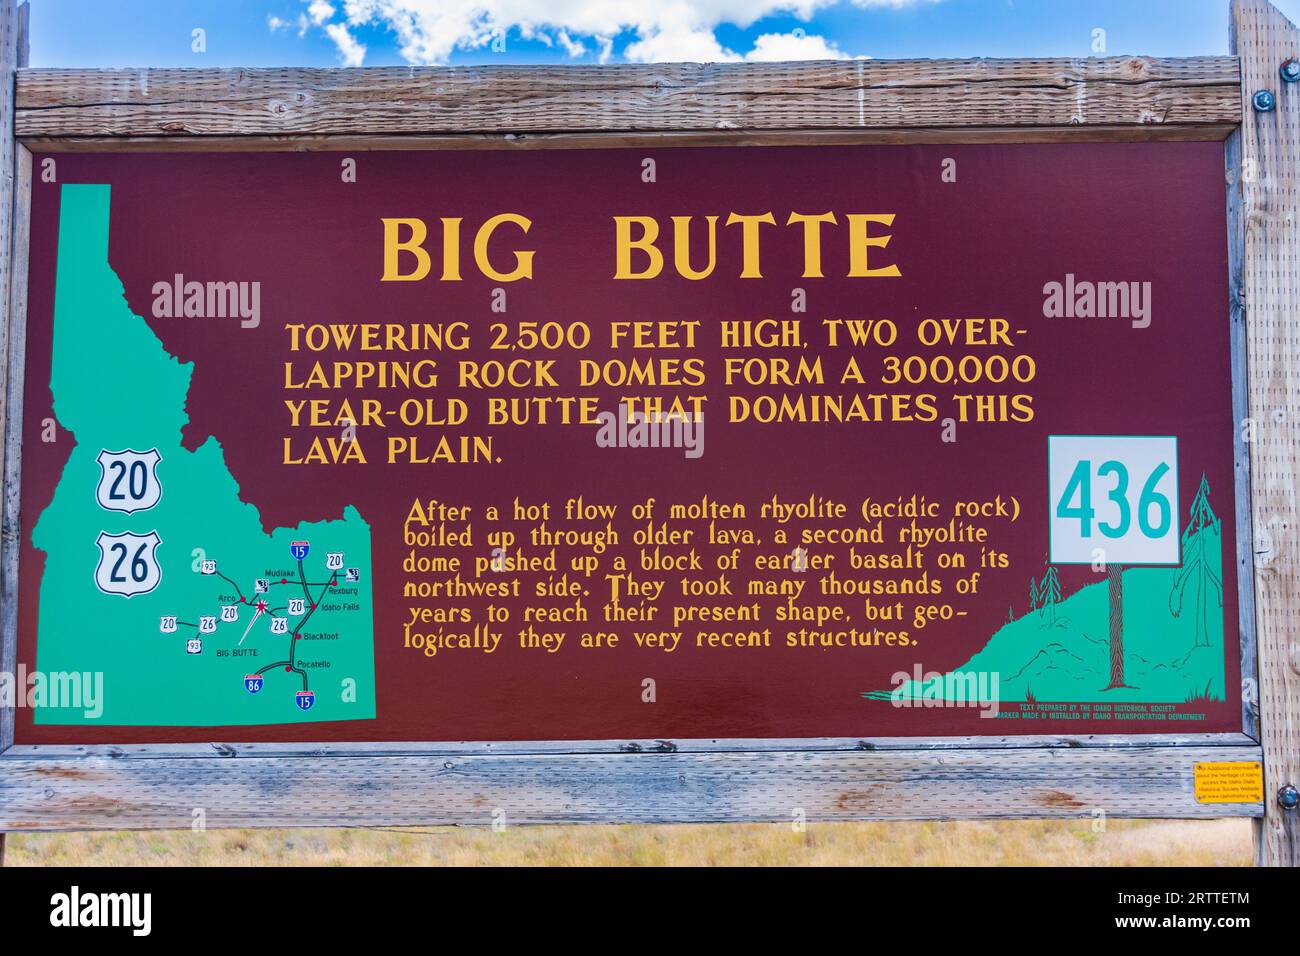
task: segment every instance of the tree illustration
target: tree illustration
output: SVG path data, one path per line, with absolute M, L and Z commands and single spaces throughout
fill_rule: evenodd
M 1030 612 L 1038 609 L 1040 597 L 1039 586 L 1037 580 L 1031 576 L 1029 593 L 1030 601 L 1029 608 Z
M 1056 606 L 1061 598 L 1060 584 L 1057 572 L 1054 566 L 1048 565 L 1047 570 L 1037 589 L 1038 599 L 1041 605 L 1040 610 L 1040 616 L 1045 614 L 1047 618 L 1047 626 L 1056 626 Z
M 1177 572 L 1169 598 L 1170 611 L 1174 617 L 1179 617 L 1183 610 L 1184 595 L 1190 582 L 1194 585 L 1196 624 L 1195 646 L 1210 646 L 1209 631 L 1210 598 L 1213 598 L 1217 607 L 1222 608 L 1222 581 L 1211 568 L 1209 548 L 1219 549 L 1220 523 L 1209 503 L 1210 486 L 1203 473 L 1197 493 L 1190 508 L 1189 523 L 1182 533 L 1183 566 Z

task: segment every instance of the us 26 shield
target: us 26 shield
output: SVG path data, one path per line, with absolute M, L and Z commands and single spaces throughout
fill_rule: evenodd
M 145 452 L 102 450 L 97 459 L 102 472 L 96 491 L 96 498 L 101 507 L 107 510 L 124 512 L 129 514 L 151 508 L 157 504 L 162 494 L 162 487 L 157 474 L 157 466 L 162 457 L 156 448 Z
M 127 597 L 153 591 L 161 581 L 161 572 L 156 553 L 161 541 L 155 530 L 143 535 L 131 533 L 113 534 L 101 532 L 96 542 L 101 554 L 95 573 L 95 583 L 102 592 Z

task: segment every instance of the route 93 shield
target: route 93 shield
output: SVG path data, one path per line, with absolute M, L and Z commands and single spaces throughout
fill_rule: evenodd
M 157 466 L 162 457 L 155 447 L 143 453 L 130 450 L 115 452 L 104 449 L 97 458 L 102 472 L 96 491 L 96 497 L 100 506 L 106 510 L 133 513 L 154 507 L 160 499 L 163 490 L 157 474 Z
M 159 585 L 162 576 L 156 553 L 161 540 L 155 530 L 143 535 L 131 533 L 112 534 L 101 532 L 96 542 L 100 552 L 99 562 L 95 572 L 95 582 L 100 591 L 109 594 L 119 594 L 125 597 L 151 592 Z

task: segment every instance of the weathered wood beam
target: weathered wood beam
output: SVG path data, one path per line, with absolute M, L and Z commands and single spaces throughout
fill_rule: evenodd
M 1058 749 L 1148 747 L 1230 748 L 1257 745 L 1258 741 L 1242 733 L 1174 733 L 1166 734 L 1038 734 L 931 737 L 710 738 L 610 740 L 304 742 L 229 742 L 125 744 L 17 744 L 0 757 L 0 772 L 8 759 L 101 757 L 141 759 L 168 759 L 177 757 L 398 756 L 593 754 L 605 756 L 629 753 L 689 753 L 807 751 L 842 752 L 916 750 L 984 750 L 1030 748 Z
M 608 66 L 313 69 L 23 69 L 18 75 L 16 127 L 18 137 L 410 135 L 559 132 L 755 131 L 1100 127 L 1225 130 L 1240 122 L 1239 68 L 1235 57 L 1154 58 L 1131 57 L 1075 59 L 866 60 L 790 63 L 612 65 Z
M 15 141 L 13 122 L 15 72 L 28 61 L 28 3 L 15 4 L 14 0 L 0 0 L 0 438 L 11 423 L 13 408 L 9 393 L 14 390 L 8 372 L 11 364 L 23 357 L 24 341 L 20 330 L 25 326 L 28 249 L 30 153 Z M 12 707 L 0 707 L 0 752 L 12 744 L 14 717 Z M 6 640 L 0 643 L 0 673 L 14 673 L 17 650 Z M 15 463 L 6 458 L 6 443 L 0 439 L 0 476 L 5 482 L 5 493 L 11 491 L 7 478 L 10 470 L 17 474 Z M 0 611 L 0 633 L 9 634 L 2 625 L 17 597 L 0 587 L 5 606 Z M 0 583 L 15 570 L 4 566 L 0 571 Z
M 489 825 L 501 817 L 505 823 L 651 822 L 819 821 L 1047 817 L 1214 817 L 1259 815 L 1259 804 L 1196 803 L 1192 769 L 1197 761 L 1259 761 L 1260 748 L 1253 745 L 1227 747 L 913 750 L 909 751 L 435 755 L 309 756 L 218 756 L 173 758 L 30 756 L 5 757 L 0 775 L 0 830 L 187 828 L 201 811 L 204 826 Z
M 921 144 L 1003 144 L 1223 140 L 1235 127 L 1167 124 L 1162 126 L 974 127 L 939 129 L 785 130 L 670 132 L 624 132 L 427 134 L 188 136 L 90 137 L 25 137 L 24 144 L 37 153 L 88 152 L 233 152 L 262 151 L 283 152 L 405 150 L 499 150 L 645 148 L 721 146 L 734 147 L 795 145 L 806 146 Z
M 1236 148 L 1242 168 L 1233 185 L 1237 207 L 1234 259 L 1240 256 L 1234 291 L 1244 314 L 1249 382 L 1248 415 L 1254 562 L 1254 602 L 1258 655 L 1259 724 L 1265 759 L 1265 818 L 1256 838 L 1261 863 L 1300 867 L 1300 810 L 1283 808 L 1277 799 L 1283 787 L 1300 787 L 1300 432 L 1300 313 L 1300 226 L 1300 83 L 1282 81 L 1278 68 L 1289 59 L 1300 57 L 1300 30 L 1266 0 L 1234 0 L 1231 7 L 1232 48 L 1240 54 L 1243 72 L 1243 123 Z M 1259 113 L 1248 105 L 1257 90 L 1274 94 L 1275 107 Z
M 0 260 L 0 357 L 0 433 L 12 411 L 5 402 L 9 384 L 5 376 L 12 352 L 22 347 L 21 341 L 15 343 L 13 327 L 26 317 L 27 215 L 27 179 L 24 170 L 30 171 L 30 153 L 14 140 L 14 103 L 17 68 L 27 66 L 29 7 L 26 1 L 16 6 L 14 0 L 0 0 Z M 0 752 L 12 744 L 14 716 L 12 706 L 0 709 Z M 17 651 L 7 639 L 0 643 L 0 673 L 13 673 Z M 4 442 L 0 440 L 0 475 L 5 475 L 10 464 L 5 457 Z M 4 865 L 5 835 L 0 827 L 0 866 Z M 5 593 L 5 615 L 14 596 Z M 9 574 L 11 568 L 0 568 L 0 577 Z

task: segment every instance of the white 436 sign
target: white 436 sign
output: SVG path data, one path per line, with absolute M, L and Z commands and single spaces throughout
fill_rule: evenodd
M 1056 564 L 1090 564 L 1100 560 L 1109 564 L 1180 564 L 1177 443 L 1174 436 L 1049 436 L 1049 492 L 1050 562 Z

